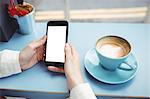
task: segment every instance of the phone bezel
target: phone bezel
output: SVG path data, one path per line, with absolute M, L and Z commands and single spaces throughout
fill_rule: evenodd
M 48 31 L 48 26 L 66 26 L 66 39 L 65 43 L 69 42 L 68 41 L 68 22 L 66 21 L 50 21 L 47 23 L 46 36 Z M 50 66 L 63 67 L 64 65 L 64 63 L 62 62 L 58 62 L 46 61 L 46 50 L 47 42 L 46 40 L 45 47 L 45 62 L 46 66 Z M 47 39 L 48 39 L 48 38 L 47 37 Z M 64 57 L 65 57 L 65 56 L 64 55 Z

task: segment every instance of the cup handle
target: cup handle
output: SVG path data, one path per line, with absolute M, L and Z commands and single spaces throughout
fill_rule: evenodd
M 130 71 L 136 69 L 137 67 L 136 63 L 135 62 L 131 64 L 132 63 L 128 63 L 128 61 L 124 61 L 118 68 L 122 70 Z M 127 67 L 128 65 L 128 69 Z

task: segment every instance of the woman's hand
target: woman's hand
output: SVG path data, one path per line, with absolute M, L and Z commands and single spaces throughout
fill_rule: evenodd
M 68 44 L 66 44 L 65 48 L 66 58 L 65 65 L 64 70 L 65 68 L 65 74 L 67 78 L 68 86 L 68 87 L 70 90 L 77 85 L 83 83 L 83 79 L 81 74 L 80 65 L 79 55 L 78 54 L 74 47 Z
M 62 68 L 58 68 L 53 66 L 49 66 L 48 69 L 48 70 L 58 72 L 65 72 L 66 78 L 67 76 L 68 87 L 70 90 L 75 86 L 81 83 L 83 83 L 83 80 L 80 69 L 80 65 L 79 56 L 77 52 L 74 47 L 68 44 L 66 44 L 65 49 L 65 55 L 66 53 L 65 62 L 64 71 Z
M 26 47 L 21 51 L 19 55 L 19 59 L 20 65 L 22 70 L 26 70 L 26 69 L 30 68 L 38 62 L 38 61 L 43 60 L 44 54 L 44 45 L 46 41 L 46 36 L 43 36 L 42 38 L 36 41 L 32 41 L 31 43 L 26 46 L 28 47 Z

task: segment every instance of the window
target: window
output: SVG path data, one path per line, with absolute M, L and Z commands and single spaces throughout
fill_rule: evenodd
M 36 9 L 35 18 L 38 21 L 45 21 L 53 19 L 53 20 L 66 19 L 70 20 L 71 21 L 98 22 L 149 22 L 150 20 L 150 12 L 148 9 L 150 6 L 150 0 L 24 0 L 34 5 Z

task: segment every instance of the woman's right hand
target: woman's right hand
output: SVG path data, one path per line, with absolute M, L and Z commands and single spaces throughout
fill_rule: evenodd
M 80 65 L 79 56 L 77 52 L 74 47 L 68 44 L 66 44 L 65 47 L 65 56 L 66 54 L 65 59 L 64 71 L 62 68 L 58 68 L 54 66 L 50 66 L 49 65 L 48 70 L 56 72 L 65 72 L 66 78 L 67 76 L 67 81 L 69 90 L 70 90 L 77 85 L 83 83 L 83 79 L 81 74 Z
M 79 56 L 77 52 L 74 47 L 68 44 L 66 44 L 65 49 L 66 56 L 65 65 L 64 70 L 65 68 L 65 74 L 67 78 L 68 86 L 68 87 L 70 90 L 77 85 L 83 83 L 83 79 L 81 74 L 80 65 L 80 61 Z

